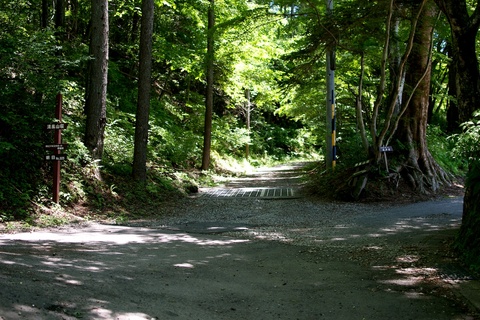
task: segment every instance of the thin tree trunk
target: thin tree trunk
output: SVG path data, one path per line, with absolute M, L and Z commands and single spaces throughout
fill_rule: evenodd
M 107 87 L 108 65 L 108 36 L 109 32 L 108 15 L 108 0 L 92 0 L 91 3 L 91 32 L 90 53 L 91 57 L 87 74 L 86 99 L 85 103 L 86 123 L 84 142 L 91 154 L 93 159 L 100 160 L 102 159 L 104 147 L 104 133 L 106 122 L 106 105 Z
M 55 27 L 57 28 L 61 28 L 65 26 L 65 0 L 56 0 L 55 9 L 55 13 L 54 17 L 55 19 Z
M 214 29 L 215 23 L 214 0 L 210 0 L 210 5 L 208 11 L 208 19 L 207 42 L 207 78 L 206 101 L 204 133 L 204 141 L 202 163 L 201 170 L 208 170 L 210 163 L 211 144 L 212 132 L 212 123 L 213 101 L 214 64 Z
M 401 55 L 399 33 L 401 18 L 400 20 L 401 12 L 403 10 L 403 6 L 400 2 L 395 8 L 392 18 L 392 34 L 391 38 L 392 43 L 389 47 L 389 66 L 391 83 L 390 96 L 394 96 L 394 92 L 398 89 L 399 92 L 396 96 L 394 111 L 395 116 L 399 114 L 402 105 L 403 91 L 405 80 L 405 73 L 399 73 L 400 69 L 401 61 Z
M 142 0 L 142 13 L 141 24 L 140 47 L 139 62 L 140 60 L 139 70 L 138 93 L 138 98 L 136 118 L 134 150 L 133 169 L 133 178 L 137 181 L 142 182 L 146 182 L 146 167 L 148 139 L 149 121 L 150 97 L 151 87 L 152 57 L 152 41 L 154 14 L 154 0 Z
M 73 36 L 74 37 L 76 37 L 78 32 L 79 9 L 79 5 L 78 0 L 70 0 L 69 3 L 69 9 L 71 13 L 71 17 L 69 17 L 70 24 L 69 29 L 69 38 Z
M 42 5 L 41 22 L 41 28 L 43 29 L 47 27 L 48 25 L 48 16 L 49 12 L 48 7 L 48 0 L 42 0 Z
M 363 92 L 363 84 L 365 65 L 365 55 L 362 51 L 361 60 L 361 71 L 359 80 L 358 93 L 356 100 L 356 113 L 357 125 L 360 135 L 362 141 L 362 145 L 364 149 L 366 155 L 368 156 L 369 152 L 369 144 L 363 116 L 363 104 L 362 100 Z
M 250 141 L 251 121 L 251 103 L 250 90 L 248 89 L 246 90 L 245 91 L 245 95 L 246 101 L 245 101 L 246 121 L 246 127 L 247 131 L 248 139 L 246 146 L 246 159 L 248 159 L 250 155 Z
M 447 108 L 447 116 L 446 114 L 447 122 L 447 131 L 451 133 L 458 131 L 460 127 L 459 116 L 459 112 L 457 103 L 456 99 L 457 95 L 457 67 L 456 58 L 449 49 L 449 54 L 451 61 L 449 65 L 448 82 L 448 93 L 452 98 L 448 101 Z

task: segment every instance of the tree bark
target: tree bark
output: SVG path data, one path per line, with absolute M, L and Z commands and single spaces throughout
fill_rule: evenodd
M 435 0 L 439 7 L 446 16 L 451 27 L 453 56 L 457 58 L 454 61 L 456 65 L 456 93 L 459 115 L 459 122 L 462 123 L 468 121 L 472 118 L 473 112 L 479 108 L 480 104 L 480 85 L 478 63 L 476 52 L 476 37 L 480 24 L 480 2 L 477 0 L 475 12 L 469 17 L 466 0 Z
M 207 42 L 207 55 L 206 59 L 207 71 L 207 78 L 205 119 L 204 130 L 204 141 L 202 163 L 201 170 L 208 170 L 210 163 L 211 144 L 212 132 L 212 123 L 213 101 L 214 64 L 214 31 L 215 21 L 214 0 L 210 0 L 210 3 L 208 11 L 208 19 Z
M 365 54 L 362 52 L 361 56 L 360 71 L 358 90 L 358 93 L 356 97 L 356 111 L 357 127 L 362 141 L 362 145 L 366 156 L 368 157 L 369 153 L 370 146 L 367 135 L 363 114 L 364 110 L 363 109 L 363 86 L 365 66 Z
M 460 128 L 459 116 L 459 112 L 457 103 L 456 99 L 457 93 L 457 73 L 456 69 L 457 65 L 456 62 L 456 58 L 453 54 L 451 48 L 449 51 L 449 56 L 451 60 L 449 64 L 448 77 L 448 93 L 454 99 L 450 99 L 447 104 L 447 112 L 446 116 L 447 124 L 447 131 L 451 133 L 458 132 Z
M 426 133 L 428 117 L 430 88 L 431 72 L 432 63 L 430 53 L 435 19 L 438 14 L 438 8 L 434 5 L 433 0 L 426 3 L 421 16 L 418 22 L 417 31 L 414 37 L 412 51 L 407 62 L 406 85 L 406 90 L 404 100 L 408 103 L 400 119 L 399 126 L 396 136 L 401 143 L 406 146 L 406 150 L 400 150 L 404 154 L 407 160 L 404 172 L 407 179 L 417 190 L 423 193 L 430 191 L 436 192 L 442 183 L 446 181 L 446 174 L 435 161 L 428 150 L 426 139 Z
M 473 112 L 479 108 L 480 96 L 480 90 L 479 69 L 476 54 L 476 38 L 480 24 L 480 1 L 476 1 L 476 7 L 472 15 L 468 15 L 467 5 L 466 0 L 435 0 L 442 11 L 447 17 L 451 28 L 452 38 L 452 50 L 455 57 L 456 69 L 456 97 L 459 114 L 459 122 L 462 123 L 471 120 L 473 116 Z M 464 204 L 462 222 L 459 236 L 457 242 L 458 246 L 462 249 L 468 263 L 475 264 L 479 269 L 480 263 L 480 196 L 479 192 L 480 178 L 480 165 L 477 158 L 469 167 L 465 189 Z
M 85 109 L 86 117 L 86 125 L 84 141 L 94 160 L 101 160 L 103 155 L 104 145 L 104 133 L 106 122 L 106 105 L 107 87 L 108 65 L 108 54 L 109 50 L 108 45 L 109 24 L 108 23 L 108 0 L 91 0 L 91 32 L 90 51 L 91 59 L 89 62 L 87 77 Z
M 54 17 L 55 21 L 55 27 L 57 28 L 61 28 L 65 26 L 65 0 L 56 0 L 55 9 L 55 13 Z
M 478 187 L 480 184 L 480 164 L 478 161 L 470 166 L 466 182 L 466 189 L 464 199 L 463 213 L 462 222 L 459 234 L 457 238 L 457 245 L 462 251 L 465 262 L 469 266 L 475 266 L 477 272 L 480 271 L 480 188 Z
M 151 83 L 152 63 L 152 39 L 154 19 L 154 0 L 142 0 L 142 7 L 141 30 L 140 40 L 139 69 L 138 96 L 136 118 L 134 149 L 133 170 L 133 179 L 140 182 L 146 182 L 146 171 L 147 149 L 148 141 L 149 119 Z
M 69 38 L 72 37 L 76 37 L 78 32 L 79 11 L 79 5 L 78 0 L 70 0 L 69 2 L 69 6 L 68 10 L 71 12 L 71 16 L 69 18 L 69 27 L 68 34 Z
M 396 96 L 396 101 L 390 101 L 389 104 L 395 103 L 394 111 L 393 115 L 397 115 L 400 111 L 402 105 L 403 91 L 405 80 L 405 73 L 401 72 L 400 65 L 401 67 L 402 56 L 400 46 L 400 39 L 399 32 L 401 20 L 401 16 L 403 11 L 403 5 L 404 4 L 400 3 L 395 6 L 392 18 L 391 35 L 391 43 L 389 47 L 389 66 L 391 87 L 390 90 L 390 96 Z M 393 93 L 398 90 L 398 94 L 393 94 Z
M 48 7 L 48 0 L 42 0 L 42 5 L 41 22 L 41 28 L 43 29 L 47 28 L 48 24 L 48 16 L 49 12 Z

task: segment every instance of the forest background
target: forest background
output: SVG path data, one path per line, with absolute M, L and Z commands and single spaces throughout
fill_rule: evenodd
M 327 10 L 328 1 L 286 1 L 96 0 L 12 1 L 0 0 L 0 222 L 21 221 L 32 224 L 63 222 L 59 211 L 101 213 L 119 220 L 144 214 L 170 197 L 194 191 L 198 185 L 210 184 L 212 175 L 219 172 L 242 173 L 246 166 L 296 159 L 314 159 L 320 162 L 314 182 L 319 193 L 335 192 L 329 196 L 351 200 L 379 196 L 373 189 L 392 194 L 404 184 L 416 193 L 435 195 L 459 177 L 466 177 L 464 220 L 457 244 L 470 266 L 480 266 L 480 180 L 479 151 L 480 120 L 478 111 L 480 93 L 477 55 L 480 3 L 468 0 L 336 1 L 334 10 Z M 62 181 L 59 204 L 51 202 L 52 164 L 44 158 L 50 152 L 44 146 L 53 142 L 52 133 L 44 128 L 53 121 L 57 93 L 63 96 L 63 121 L 69 125 L 63 132 L 63 142 L 68 144 L 67 159 L 62 162 Z M 327 95 L 326 74 L 335 71 L 335 99 Z M 332 129 L 335 129 L 336 167 L 332 170 L 329 158 Z M 386 168 L 380 146 L 393 146 Z M 330 103 L 335 105 L 335 124 L 329 121 Z

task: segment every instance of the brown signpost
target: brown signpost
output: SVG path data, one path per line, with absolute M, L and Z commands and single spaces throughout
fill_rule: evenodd
M 53 149 L 53 155 L 49 155 L 45 156 L 45 160 L 49 161 L 53 161 L 53 201 L 58 204 L 59 200 L 60 183 L 61 161 L 66 159 L 66 155 L 60 153 L 65 149 L 67 145 L 62 143 L 62 130 L 67 128 L 67 124 L 62 123 L 62 95 L 59 93 L 56 98 L 55 118 L 59 121 L 55 123 L 47 124 L 47 130 L 54 130 L 54 144 L 45 145 L 45 149 Z

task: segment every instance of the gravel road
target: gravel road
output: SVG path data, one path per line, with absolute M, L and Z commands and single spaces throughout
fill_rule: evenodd
M 279 319 L 480 319 L 478 315 L 454 290 L 460 283 L 471 278 L 458 264 L 448 248 L 461 221 L 462 198 L 454 198 L 404 205 L 332 203 L 304 197 L 298 187 L 301 183 L 298 165 L 259 170 L 255 175 L 231 181 L 222 188 L 200 189 L 200 193 L 164 208 L 159 208 L 159 218 L 152 220 L 132 221 L 125 225 L 111 225 L 95 223 L 36 232 L 0 235 L 0 319 Z M 291 190 L 279 196 L 269 196 L 269 189 Z M 245 194 L 257 194 L 250 197 L 239 195 L 238 189 Z

